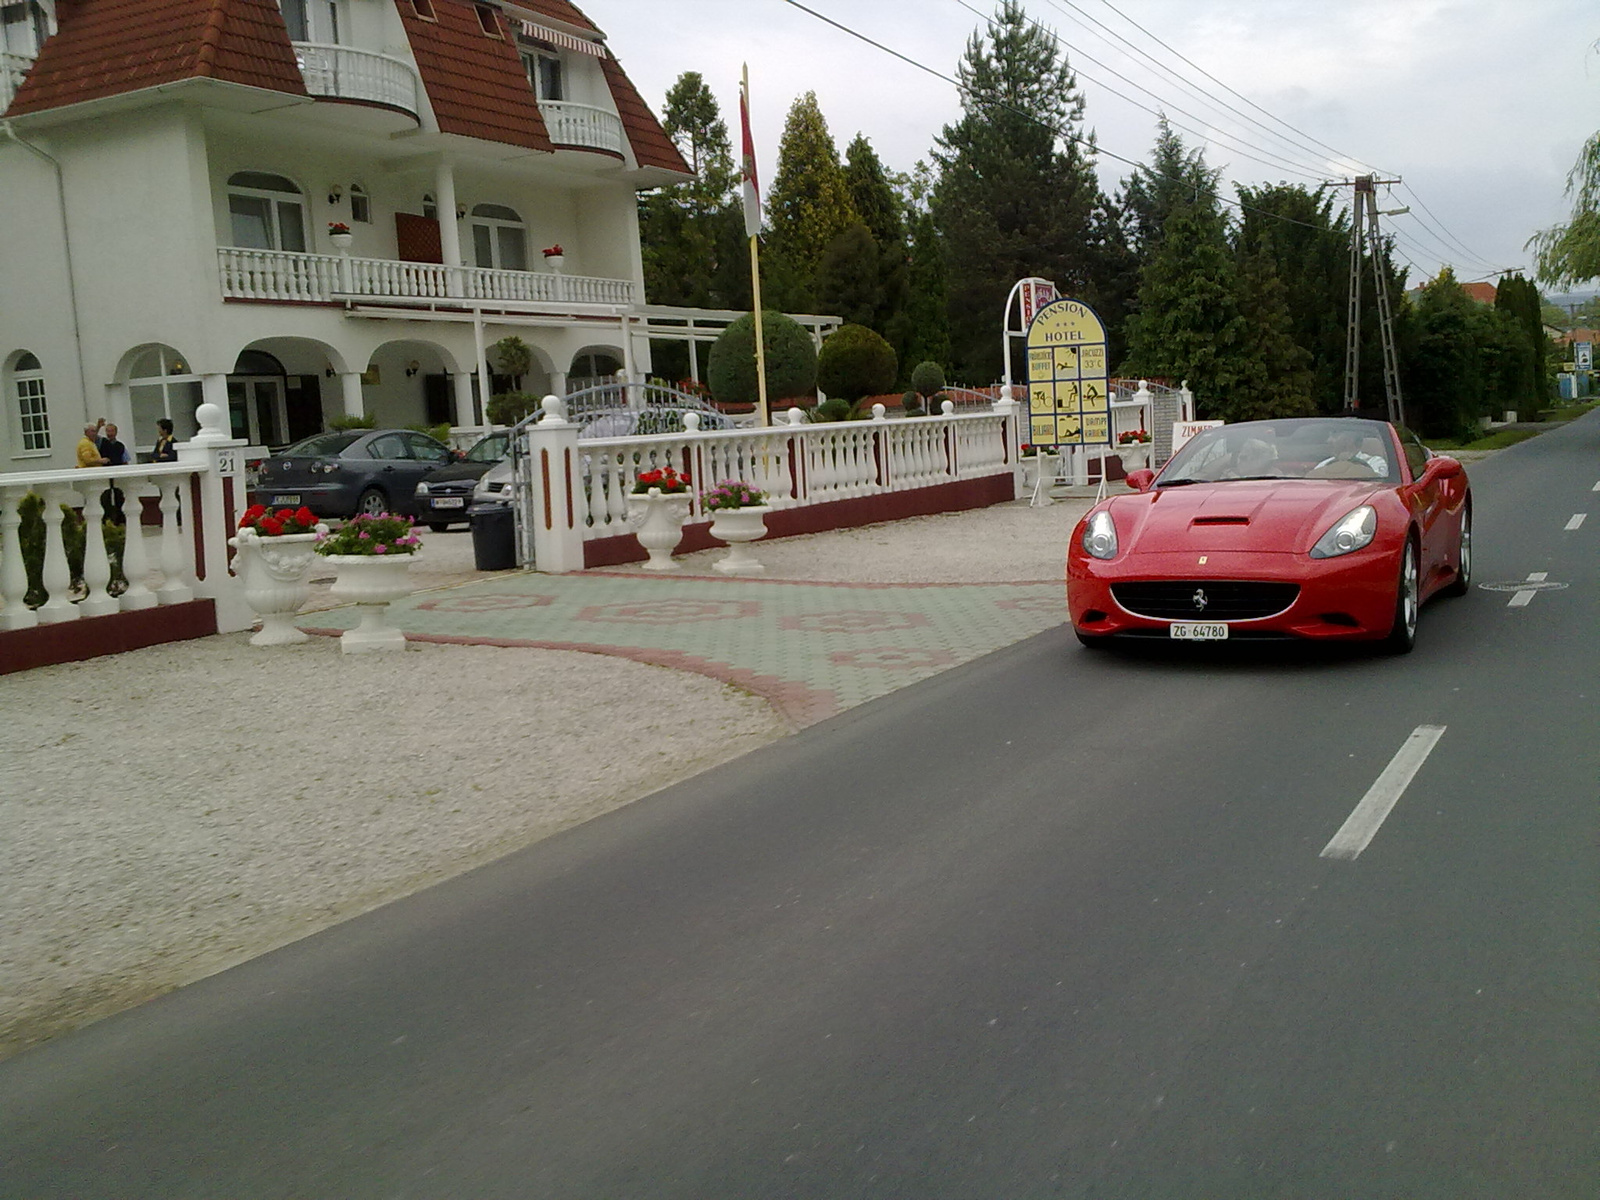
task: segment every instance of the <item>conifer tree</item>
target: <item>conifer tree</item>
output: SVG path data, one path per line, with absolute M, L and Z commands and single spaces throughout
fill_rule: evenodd
M 770 230 L 768 261 L 772 267 L 774 302 L 791 311 L 815 311 L 818 271 L 824 251 L 835 238 L 858 219 L 836 148 L 813 91 L 797 98 L 790 110 L 780 144 L 777 170 L 765 204 Z
M 1103 200 L 1094 172 L 1094 136 L 1083 131 L 1083 100 L 1074 74 L 1052 34 L 1031 22 L 1018 0 L 1002 0 L 984 30 L 971 35 L 958 69 L 964 115 L 939 134 L 934 156 L 940 170 L 931 208 L 945 249 L 952 365 L 956 376 L 985 383 L 998 377 L 1001 365 L 1001 312 L 1010 288 L 1019 277 L 1038 276 L 1053 279 L 1063 294 L 1088 298 L 1096 289 L 1102 259 L 1094 213 Z
M 910 266 L 903 201 L 890 181 L 880 159 L 864 135 L 858 134 L 846 149 L 845 178 L 855 207 L 876 245 L 877 294 L 872 319 L 860 322 L 876 330 L 890 342 L 904 367 L 912 330 L 906 311 L 910 289 Z
M 1179 203 L 1194 203 L 1215 196 L 1222 171 L 1205 166 L 1202 149 L 1188 150 L 1180 135 L 1173 131 L 1165 115 L 1158 116 L 1157 136 L 1149 165 L 1140 164 L 1124 182 L 1119 199 L 1124 215 L 1128 244 L 1142 266 L 1152 258 L 1160 243 L 1167 217 Z

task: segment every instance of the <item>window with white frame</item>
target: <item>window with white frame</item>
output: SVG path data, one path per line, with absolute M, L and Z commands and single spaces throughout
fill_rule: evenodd
M 481 268 L 524 271 L 528 269 L 526 229 L 519 213 L 503 205 L 481 204 L 472 208 L 471 225 L 476 265 Z
M 26 58 L 36 57 L 44 43 L 55 30 L 54 4 L 34 0 L 0 3 L 0 51 Z
M 47 452 L 51 445 L 44 375 L 39 361 L 33 353 L 23 352 L 18 356 L 12 372 L 12 380 L 17 407 L 23 452 Z
M 530 84 L 539 100 L 550 101 L 561 101 L 565 99 L 561 58 L 552 52 L 535 49 L 524 46 L 519 52 Z
M 370 196 L 360 184 L 352 184 L 349 190 L 349 196 L 351 207 L 351 217 L 353 221 L 363 223 L 372 223 Z
M 341 0 L 279 0 L 291 41 L 305 42 L 340 45 L 341 17 Z
M 296 185 L 281 176 L 257 172 L 239 172 L 230 177 L 228 184 L 228 198 L 232 244 L 240 248 L 305 252 L 307 248 L 304 196 Z
M 163 417 L 173 420 L 178 440 L 188 440 L 199 429 L 194 412 L 203 399 L 201 381 L 178 352 L 167 346 L 147 346 L 133 361 L 127 381 L 130 405 L 135 427 L 135 438 L 125 439 L 143 444 L 153 444 L 156 420 Z

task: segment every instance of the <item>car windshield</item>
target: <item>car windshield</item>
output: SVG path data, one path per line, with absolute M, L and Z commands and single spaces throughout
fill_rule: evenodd
M 486 436 L 468 450 L 465 455 L 465 461 L 492 464 L 500 461 L 506 457 L 509 452 L 509 435 L 502 433 Z
M 1304 418 L 1239 423 L 1201 431 L 1178 451 L 1156 479 L 1156 487 L 1170 487 L 1196 483 L 1292 478 L 1365 480 L 1394 483 L 1400 481 L 1390 428 L 1384 422 L 1346 418 Z
M 316 435 L 293 445 L 279 452 L 278 457 L 331 457 L 340 454 L 357 440 L 362 434 L 347 432 L 334 432 Z

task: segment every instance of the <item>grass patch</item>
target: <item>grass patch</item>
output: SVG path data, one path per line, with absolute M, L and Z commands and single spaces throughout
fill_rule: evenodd
M 1593 410 L 1600 401 L 1592 400 L 1581 402 L 1547 411 L 1541 415 L 1545 421 L 1561 422 L 1575 420 Z
M 1531 430 L 1501 430 L 1484 437 L 1466 443 L 1453 439 L 1428 440 L 1425 444 L 1435 451 L 1467 450 L 1473 451 L 1502 449 L 1537 436 L 1543 431 Z

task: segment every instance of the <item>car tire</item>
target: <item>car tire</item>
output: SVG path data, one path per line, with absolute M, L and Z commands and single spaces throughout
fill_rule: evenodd
M 1397 588 L 1394 622 L 1385 644 L 1385 649 L 1389 654 L 1401 655 L 1409 653 L 1414 647 L 1420 606 L 1420 571 L 1415 539 L 1408 537 L 1403 552 Z
M 450 527 L 450 523 L 446 522 L 428 522 L 428 528 L 435 533 L 442 533 L 447 532 Z
M 1455 579 L 1442 590 L 1444 595 L 1458 597 L 1466 595 L 1470 590 L 1472 570 L 1472 511 L 1469 504 L 1463 511 L 1459 557 L 1459 568 Z
M 355 515 L 361 515 L 374 516 L 380 513 L 390 512 L 389 502 L 384 492 L 377 488 L 367 488 L 361 493 L 356 505 Z

